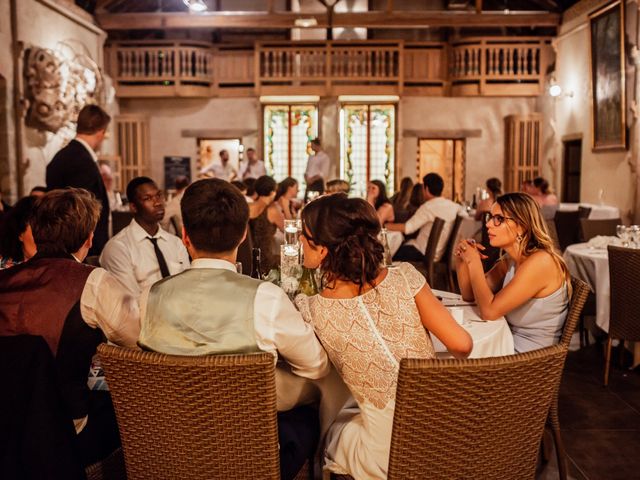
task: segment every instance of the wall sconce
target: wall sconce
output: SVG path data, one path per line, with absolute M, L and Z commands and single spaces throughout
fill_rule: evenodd
M 200 13 L 206 11 L 208 8 L 206 4 L 205 5 L 204 0 L 183 0 L 183 3 L 188 7 L 190 11 L 196 13 Z
M 549 84 L 548 92 L 550 96 L 555 98 L 564 97 L 573 97 L 573 91 L 568 91 L 563 93 L 563 88 L 559 85 L 554 77 L 552 77 Z

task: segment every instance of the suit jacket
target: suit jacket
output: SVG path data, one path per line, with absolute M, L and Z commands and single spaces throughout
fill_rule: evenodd
M 93 245 L 88 255 L 99 255 L 108 240 L 108 228 L 110 211 L 108 196 L 98 166 L 86 148 L 78 141 L 72 140 L 69 144 L 59 151 L 48 165 L 46 171 L 46 181 L 48 190 L 68 187 L 83 188 L 93 193 L 102 205 L 101 214 L 94 234 Z

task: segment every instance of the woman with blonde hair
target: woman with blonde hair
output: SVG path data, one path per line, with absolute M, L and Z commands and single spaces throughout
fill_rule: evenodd
M 484 247 L 472 240 L 462 240 L 455 249 L 456 267 L 461 292 L 464 300 L 477 302 L 483 320 L 493 320 L 505 316 L 512 330 L 516 352 L 522 352 L 550 346 L 559 340 L 568 311 L 570 288 L 570 276 L 563 258 L 556 252 L 537 203 L 530 195 L 522 193 L 510 193 L 498 197 L 490 212 L 486 223 L 490 245 L 502 250 L 504 254 L 490 271 L 485 274 L 482 265 Z

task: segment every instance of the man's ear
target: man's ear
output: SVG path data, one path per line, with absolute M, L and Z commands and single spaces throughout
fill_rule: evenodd
M 130 201 L 129 202 L 129 208 L 131 212 L 135 215 L 137 212 L 137 208 L 134 202 Z
M 192 246 L 191 241 L 183 225 L 182 228 L 181 235 L 182 241 L 186 248 L 188 249 Z
M 93 244 L 94 232 L 91 232 L 89 236 L 85 242 L 83 246 L 84 246 L 88 249 L 90 249 L 91 248 Z

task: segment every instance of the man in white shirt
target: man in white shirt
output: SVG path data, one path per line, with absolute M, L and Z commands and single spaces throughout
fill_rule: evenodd
M 266 351 L 286 361 L 286 368 L 278 367 L 276 371 L 276 387 L 278 410 L 287 410 L 294 406 L 299 396 L 304 396 L 308 379 L 318 379 L 330 373 L 330 365 L 325 352 L 313 332 L 282 289 L 271 283 L 254 279 L 236 272 L 235 264 L 238 247 L 247 234 L 249 208 L 240 191 L 230 184 L 216 179 L 204 179 L 196 182 L 188 187 L 182 200 L 183 224 L 183 241 L 193 259 L 190 269 L 155 284 L 141 296 L 142 325 L 139 343 L 149 349 L 167 354 L 198 355 Z M 305 456 L 313 452 L 313 436 L 317 434 L 317 418 L 308 407 L 299 407 L 289 412 L 279 413 L 279 425 L 286 423 L 289 427 L 280 430 L 281 463 L 282 478 L 292 478 L 304 462 Z M 285 438 L 294 431 L 303 432 L 315 424 L 315 428 L 291 442 Z M 180 317 L 170 314 L 179 311 Z M 301 414 L 304 420 L 299 424 Z
M 182 217 L 180 203 L 186 189 L 189 184 L 189 180 L 185 175 L 181 175 L 175 178 L 175 185 L 176 193 L 171 200 L 167 203 L 164 217 L 161 223 L 162 228 L 169 232 L 173 233 L 178 236 L 181 236 L 182 226 Z
M 314 152 L 314 155 L 309 156 L 308 162 L 304 176 L 307 187 L 305 193 L 305 201 L 307 200 L 309 191 L 315 191 L 320 194 L 324 193 L 324 185 L 329 176 L 330 166 L 330 158 L 322 149 L 320 140 L 317 138 L 311 141 L 311 147 Z
M 38 252 L 28 262 L 0 271 L 0 336 L 29 335 L 41 336 L 47 343 L 56 362 L 57 380 L 64 406 L 64 415 L 77 434 L 74 443 L 77 456 L 85 467 L 106 457 L 120 445 L 116 419 L 108 391 L 90 391 L 87 385 L 89 369 L 98 345 L 106 338 L 110 341 L 128 347 L 135 347 L 140 329 L 138 303 L 108 271 L 81 263 L 90 249 L 100 213 L 100 203 L 84 189 L 71 188 L 53 190 L 39 200 L 30 223 Z
M 425 201 L 410 219 L 405 224 L 387 223 L 386 228 L 392 231 L 399 231 L 405 234 L 411 234 L 418 231 L 417 238 L 406 241 L 392 259 L 399 261 L 423 261 L 429 237 L 434 219 L 438 217 L 443 219 L 445 223 L 443 230 L 437 245 L 435 258 L 436 262 L 442 257 L 457 214 L 465 215 L 463 208 L 455 202 L 441 197 L 444 186 L 443 178 L 435 173 L 429 173 L 423 178 Z
M 220 158 L 219 162 L 213 162 L 201 169 L 199 173 L 201 176 L 218 178 L 230 182 L 237 178 L 237 172 L 229 162 L 229 155 L 226 149 L 219 152 Z
M 109 240 L 100 257 L 100 264 L 115 276 L 136 299 L 144 289 L 162 278 L 179 273 L 188 267 L 189 261 L 187 252 L 180 239 L 161 228 L 159 223 L 165 215 L 163 191 L 159 190 L 154 181 L 147 177 L 136 177 L 130 181 L 127 187 L 127 197 L 134 217 L 130 224 Z
M 254 148 L 248 148 L 246 151 L 247 160 L 243 161 L 240 170 L 242 180 L 246 180 L 247 178 L 251 178 L 256 179 L 262 176 L 266 175 L 266 170 L 265 166 L 264 161 L 257 158 L 256 152 Z

